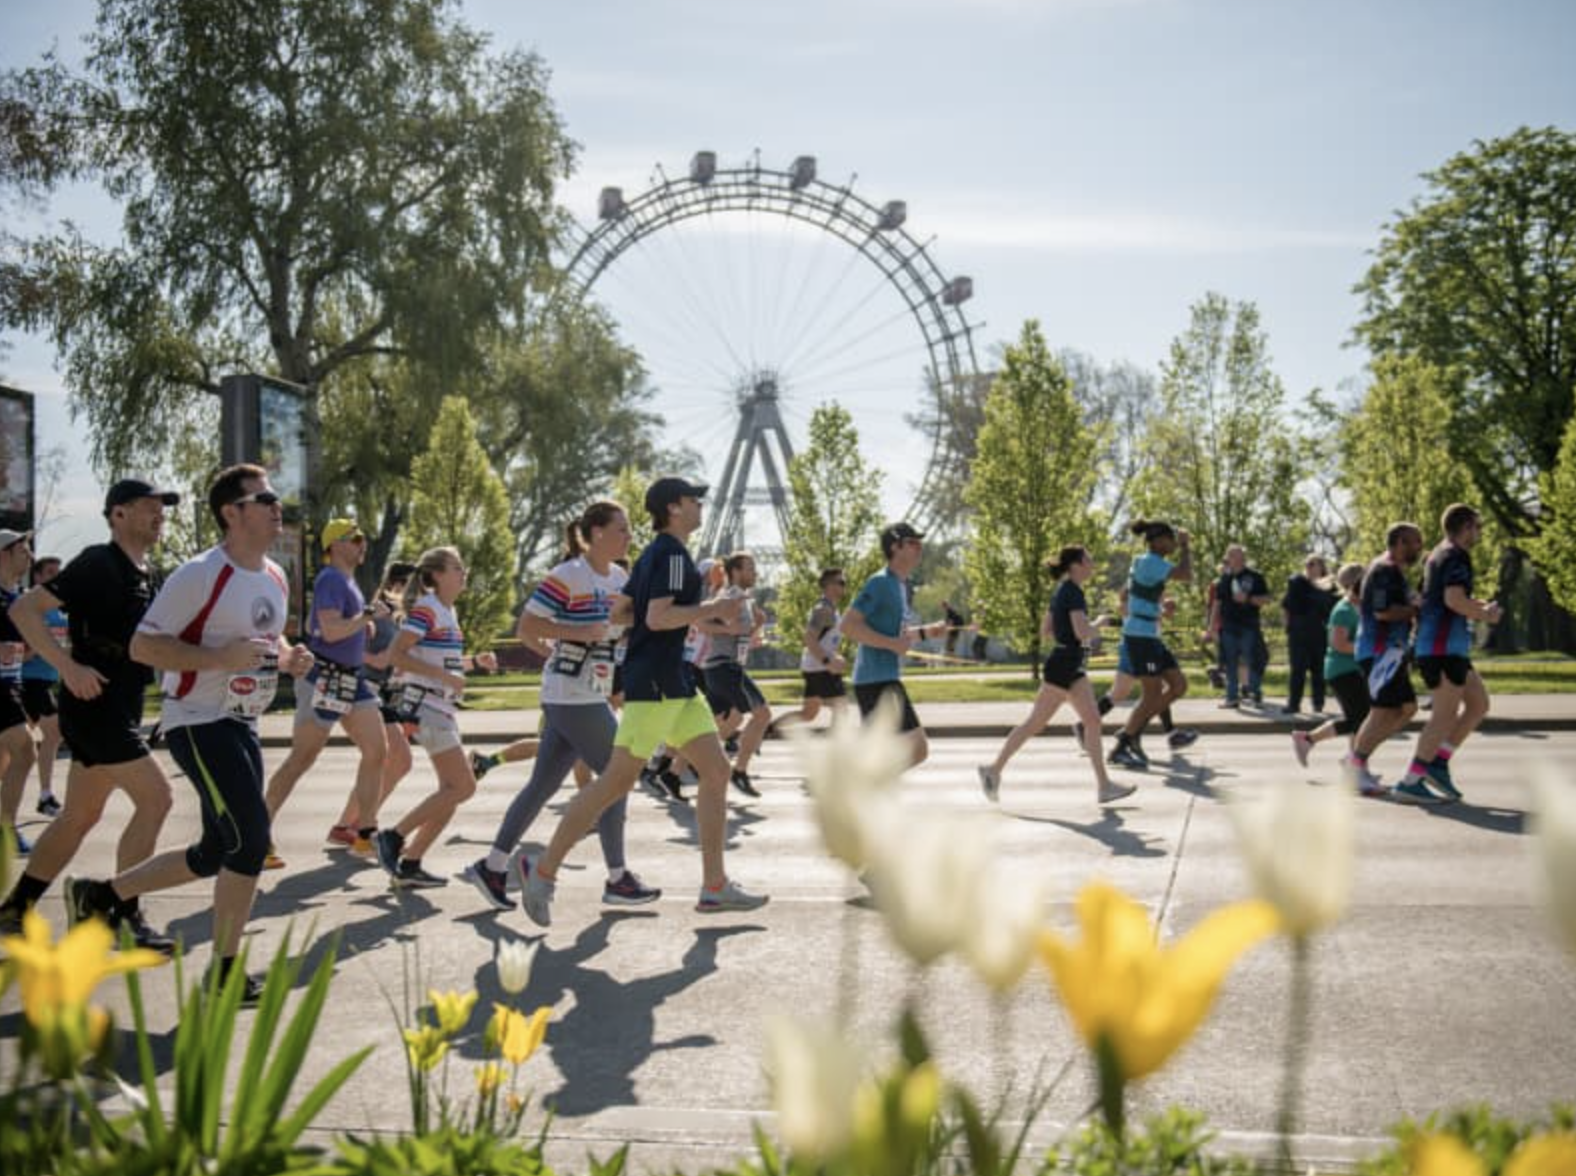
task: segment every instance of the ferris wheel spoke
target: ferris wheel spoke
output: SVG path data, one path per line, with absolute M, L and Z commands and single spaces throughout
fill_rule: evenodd
M 733 361 L 736 368 L 744 366 L 744 362 L 737 352 L 729 335 L 721 325 L 725 320 L 721 303 L 716 301 L 717 284 L 698 262 L 691 256 L 685 240 L 686 233 L 680 232 L 672 235 L 672 243 L 680 255 L 681 264 L 663 266 L 664 272 L 674 275 L 696 318 L 721 345 Z M 702 296 L 693 288 L 690 277 L 693 273 L 700 278 L 700 286 L 713 301 L 709 309 L 702 304 Z M 661 239 L 657 234 L 645 239 L 654 242 Z
M 671 340 L 688 339 L 699 343 L 708 334 L 706 313 L 690 298 L 655 297 L 632 275 L 623 279 L 620 284 L 629 294 L 629 302 L 640 307 L 642 313 L 660 320 L 665 328 L 656 336 L 665 345 Z M 726 384 L 730 379 L 728 371 L 709 348 L 694 345 L 687 354 L 686 366 L 697 363 L 721 383 Z M 654 349 L 646 347 L 648 357 Z
M 891 330 L 894 326 L 911 316 L 905 306 L 865 329 L 853 334 L 835 346 L 830 346 L 839 336 L 829 335 L 825 344 L 814 349 L 795 364 L 793 370 L 797 373 L 813 373 L 831 361 Z

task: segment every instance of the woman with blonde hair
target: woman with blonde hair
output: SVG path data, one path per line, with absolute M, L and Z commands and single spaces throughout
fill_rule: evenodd
M 491 672 L 498 665 L 491 651 L 471 657 L 464 653 L 464 635 L 453 607 L 466 585 L 466 569 L 457 548 L 440 546 L 422 553 L 406 591 L 404 617 L 389 653 L 389 663 L 400 676 L 400 718 L 417 722 L 418 742 L 425 748 L 438 778 L 438 787 L 393 827 L 380 829 L 374 839 L 378 860 L 396 888 L 431 888 L 446 885 L 445 880 L 423 869 L 422 857 L 446 827 L 461 803 L 473 796 L 477 782 L 463 748 L 454 706 L 465 687 L 465 671 L 474 667 Z

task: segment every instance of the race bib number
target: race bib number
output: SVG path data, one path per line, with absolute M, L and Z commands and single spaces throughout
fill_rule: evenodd
M 314 685 L 311 701 L 311 705 L 316 709 L 338 714 L 349 714 L 354 707 L 358 692 L 358 677 L 355 671 L 320 663 L 319 672 Z
M 611 696 L 614 673 L 614 660 L 612 650 L 599 648 L 594 650 L 588 662 L 589 668 L 589 684 L 594 693 L 603 697 Z
M 560 641 L 555 644 L 553 656 L 548 665 L 549 672 L 566 677 L 577 677 L 585 665 L 590 649 L 582 644 L 566 641 Z
M 438 693 L 415 681 L 406 681 L 400 686 L 395 699 L 394 709 L 398 720 L 403 723 L 416 723 L 419 719 L 419 713 L 427 694 Z
M 233 674 L 227 679 L 223 707 L 229 713 L 249 717 L 256 717 L 265 713 L 275 698 L 278 684 L 278 658 L 276 653 L 270 653 L 256 669 Z
M 1368 681 L 1368 688 L 1371 697 L 1377 696 L 1394 677 L 1403 665 L 1407 653 L 1403 646 L 1393 646 L 1376 660 L 1371 670 Z

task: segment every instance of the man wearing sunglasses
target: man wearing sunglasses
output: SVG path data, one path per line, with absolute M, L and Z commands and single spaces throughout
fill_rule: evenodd
M 371 626 L 364 597 L 353 577 L 365 558 L 367 539 L 353 519 L 336 518 L 324 525 L 319 542 L 326 563 L 314 581 L 311 611 L 308 620 L 308 647 L 316 659 L 298 696 L 290 754 L 268 780 L 267 803 L 271 818 L 275 818 L 296 784 L 318 759 L 336 723 L 342 725 L 361 755 L 354 787 L 354 805 L 359 821 L 351 850 L 370 857 L 381 795 L 381 777 L 388 748 L 377 694 L 365 678 L 364 655 Z M 284 862 L 271 852 L 265 864 L 270 868 L 282 867 Z
M 214 878 L 213 922 L 214 966 L 221 982 L 233 968 L 269 842 L 270 823 L 263 790 L 263 762 L 256 721 L 271 703 L 280 670 L 299 677 L 312 667 L 311 653 L 282 636 L 289 606 L 285 574 L 266 554 L 283 525 L 281 502 L 260 466 L 239 464 L 221 472 L 208 493 L 209 508 L 222 534 L 220 543 L 177 569 L 158 593 L 131 641 L 131 657 L 163 672 L 162 726 L 171 754 L 198 792 L 202 817 L 202 837 L 188 849 L 164 852 L 109 880 L 70 880 L 66 886 L 67 908 L 73 921 L 98 915 L 117 925 L 136 897 L 204 878 Z M 254 1005 L 261 993 L 261 977 L 248 976 L 242 1002 Z
M 137 478 L 117 481 L 106 494 L 104 513 L 110 529 L 110 542 L 86 548 L 45 586 L 36 586 L 13 607 L 12 615 L 27 644 L 59 672 L 62 682 L 58 706 L 62 738 L 72 753 L 63 809 L 38 840 L 24 872 L 0 909 L 0 929 L 16 926 L 70 862 L 103 813 L 112 792 L 122 789 L 134 808 L 117 844 L 117 868 L 124 871 L 151 857 L 172 802 L 170 783 L 140 730 L 150 671 L 129 656 L 132 639 L 154 596 L 154 575 L 147 555 L 162 536 L 166 508 L 179 504 L 180 494 Z M 174 942 L 146 922 L 136 899 L 128 900 L 121 920 L 138 946 L 170 952 Z M 55 639 L 47 618 L 56 608 L 66 611 L 69 648 Z

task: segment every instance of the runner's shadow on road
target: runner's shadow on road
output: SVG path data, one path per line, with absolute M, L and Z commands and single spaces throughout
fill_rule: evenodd
M 624 980 L 587 965 L 607 948 L 614 928 L 621 923 L 658 918 L 654 911 L 611 911 L 585 927 L 568 948 L 556 949 L 543 944 L 537 955 L 528 987 L 517 997 L 506 996 L 499 987 L 496 968 L 491 961 L 477 968 L 478 1029 L 455 1047 L 462 1056 L 480 1060 L 486 1055 L 483 1032 L 494 1001 L 508 1003 L 526 1013 L 542 1005 L 561 1007 L 573 995 L 573 1009 L 549 1026 L 546 1046 L 564 1081 L 558 1090 L 545 1098 L 558 1114 L 582 1115 L 637 1102 L 634 1075 L 651 1056 L 662 1051 L 702 1049 L 719 1043 L 711 1034 L 690 1034 L 667 1040 L 656 1040 L 655 1012 L 665 1002 L 718 970 L 718 949 L 724 938 L 766 931 L 763 925 L 751 923 L 699 928 L 677 966 L 665 972 Z M 476 922 L 477 935 L 495 941 L 513 937 L 507 925 L 490 920 Z
M 1425 810 L 1430 817 L 1455 821 L 1476 828 L 1495 833 L 1517 835 L 1524 834 L 1526 813 L 1521 810 L 1494 807 L 1478 806 L 1462 801 L 1451 804 L 1430 806 Z
M 1166 856 L 1167 852 L 1158 838 L 1151 839 L 1144 834 L 1127 829 L 1119 810 L 1113 806 L 1106 806 L 1097 821 L 1085 823 L 1004 810 L 1003 815 L 1013 820 L 1054 825 L 1102 843 L 1110 849 L 1113 856 L 1153 858 Z
M 753 826 L 765 820 L 765 815 L 732 802 L 728 803 L 725 827 L 725 849 L 738 849 L 738 838 L 755 836 Z M 667 839 L 670 845 L 698 845 L 698 817 L 693 803 L 669 803 L 667 807 L 670 818 L 681 835 Z
M 1193 763 L 1179 757 L 1174 757 L 1165 768 L 1167 775 L 1163 782 L 1164 787 L 1180 790 L 1203 798 L 1214 799 L 1218 793 L 1212 783 L 1219 774 L 1213 767 Z

